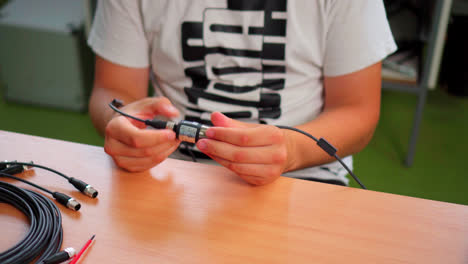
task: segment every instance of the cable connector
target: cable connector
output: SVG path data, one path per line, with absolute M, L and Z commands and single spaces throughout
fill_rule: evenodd
M 123 106 L 124 104 L 122 103 L 124 102 L 118 99 L 113 99 L 111 103 L 111 104 L 117 108 L 119 108 Z
M 73 198 L 65 194 L 59 192 L 56 192 L 52 193 L 52 196 L 61 204 L 72 210 L 77 211 L 81 208 L 81 204 L 78 202 Z
M 150 120 L 148 119 L 147 121 L 146 119 L 144 123 L 147 125 L 157 129 L 166 129 L 167 127 L 167 122 L 165 121 L 160 120 L 156 119 Z
M 21 173 L 25 170 L 25 166 L 16 164 L 12 164 L 14 165 L 7 165 L 2 169 L 0 169 L 1 172 L 4 173 L 12 175 L 16 174 Z
M 156 119 L 150 120 L 149 119 L 145 120 L 142 119 L 123 112 L 117 109 L 123 105 L 121 101 L 115 98 L 109 105 L 113 110 L 120 114 L 124 116 L 138 121 L 143 123 L 156 129 L 168 129 L 173 130 L 176 134 L 176 138 L 182 141 L 190 143 L 196 143 L 199 139 L 206 138 L 206 132 L 209 127 L 200 123 L 185 120 L 175 123 L 172 121 L 164 121 Z
M 4 162 L 0 162 L 0 170 L 2 170 L 6 168 L 7 168 L 7 166 L 6 162 L 10 162 L 7 160 L 2 161 Z
M 324 138 L 320 138 L 317 143 L 317 145 L 331 156 L 333 157 L 336 154 L 337 150 L 334 146 L 333 146 L 327 141 Z
M 98 194 L 98 191 L 92 187 L 92 186 L 88 184 L 83 192 L 86 195 L 92 198 L 96 198 Z
M 16 160 L 11 161 L 7 160 L 5 160 L 0 162 L 0 170 L 1 170 L 13 165 L 21 165 L 24 167 L 24 171 L 25 170 L 32 168 L 34 164 L 35 165 L 33 161 L 28 162 L 30 163 L 23 162 L 19 162 Z
M 78 179 L 71 177 L 70 177 L 68 181 L 77 189 L 81 192 L 90 197 L 95 198 L 97 197 L 98 193 L 99 192 L 90 185 Z
M 70 259 L 76 254 L 76 250 L 74 248 L 68 247 L 70 248 L 65 248 L 64 250 L 59 252 L 44 260 L 43 261 L 42 263 L 45 264 L 56 264 L 61 263 Z
M 179 140 L 190 143 L 195 143 L 199 140 L 203 138 L 206 138 L 206 131 L 207 131 L 209 127 L 200 123 L 189 121 L 183 120 L 176 124 L 175 124 L 173 129 L 176 134 L 176 136 Z

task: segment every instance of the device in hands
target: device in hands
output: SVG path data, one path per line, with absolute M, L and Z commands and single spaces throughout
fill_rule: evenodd
M 114 99 L 109 105 L 113 110 L 124 116 L 144 123 L 147 125 L 157 129 L 168 129 L 173 130 L 176 134 L 176 138 L 182 141 L 190 143 L 195 143 L 201 139 L 206 138 L 206 131 L 210 127 L 196 122 L 183 120 L 177 123 L 172 121 L 166 121 L 155 119 L 152 120 L 148 119 L 145 120 L 128 114 L 117 109 L 123 106 L 123 102 L 117 99 Z M 363 189 L 367 189 L 337 154 L 337 149 L 331 144 L 323 138 L 318 139 L 310 134 L 297 128 L 287 126 L 277 125 L 278 128 L 291 130 L 302 134 L 310 138 L 316 142 L 319 147 L 332 157 L 334 157 L 347 171 Z
M 144 120 L 127 114 L 117 109 L 124 105 L 120 100 L 114 99 L 109 105 L 112 109 L 120 114 L 133 119 L 144 123 L 156 129 L 168 129 L 173 130 L 176 134 L 176 138 L 182 141 L 190 143 L 195 143 L 201 139 L 206 138 L 206 132 L 209 127 L 205 125 L 195 122 L 183 120 L 177 123 L 172 121 L 166 121 L 155 119 L 152 120 L 148 119 Z

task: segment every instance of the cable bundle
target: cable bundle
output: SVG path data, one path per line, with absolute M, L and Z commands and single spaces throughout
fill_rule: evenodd
M 30 222 L 30 228 L 25 237 L 19 242 L 5 252 L 0 253 L 0 263 L 17 264 L 22 264 L 31 262 L 37 257 L 36 263 L 40 263 L 48 257 L 58 252 L 61 247 L 63 239 L 62 222 L 61 214 L 58 208 L 50 199 L 39 193 L 29 190 L 20 188 L 8 183 L 0 181 L 0 202 L 6 203 L 10 204 L 25 214 L 28 218 Z
M 69 177 L 62 173 L 49 167 L 33 163 L 32 161 L 30 162 L 6 161 L 2 161 L 0 164 L 0 172 L 4 174 L 8 174 L 12 175 L 18 173 L 24 172 L 24 167 L 34 167 L 43 169 L 49 171 L 66 179 L 70 183 L 77 189 L 81 192 L 90 197 L 96 198 L 99 192 L 92 187 L 92 186 L 78 179 L 71 177 Z M 48 192 L 47 190 L 42 189 L 42 188 L 20 179 L 14 178 L 16 179 Z M 0 175 L 1 177 L 6 175 Z

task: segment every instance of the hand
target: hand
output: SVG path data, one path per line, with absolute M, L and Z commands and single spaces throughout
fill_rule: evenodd
M 144 123 L 122 116 L 116 113 L 108 123 L 105 130 L 105 142 L 104 149 L 106 153 L 110 155 L 118 166 L 126 170 L 133 172 L 140 172 L 151 168 L 165 160 L 171 153 L 177 149 L 180 141 L 176 140 L 174 132 L 166 129 L 162 130 L 144 129 L 146 126 Z M 180 113 L 172 105 L 168 99 L 163 97 L 157 98 L 146 98 L 124 106 L 121 110 L 131 115 L 144 119 L 151 119 L 158 115 L 169 117 L 175 117 Z
M 215 127 L 211 127 L 206 132 L 208 139 L 203 139 L 197 142 L 197 148 L 217 162 L 234 172 L 249 183 L 256 185 L 264 185 L 272 182 L 290 167 L 290 158 L 288 154 L 291 148 L 284 131 L 274 126 L 266 125 L 250 124 L 231 119 L 218 112 L 211 114 L 211 120 Z

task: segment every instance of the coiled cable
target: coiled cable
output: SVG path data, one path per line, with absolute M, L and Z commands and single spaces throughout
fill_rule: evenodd
M 26 215 L 29 220 L 30 227 L 24 238 L 12 247 L 4 252 L 0 252 L 0 263 L 17 264 L 29 263 L 37 258 L 36 263 L 38 264 L 48 257 L 58 252 L 62 245 L 63 237 L 62 220 L 60 210 L 50 199 L 39 193 L 31 190 L 24 189 L 8 183 L 0 181 L 0 202 L 7 203 L 13 206 Z

